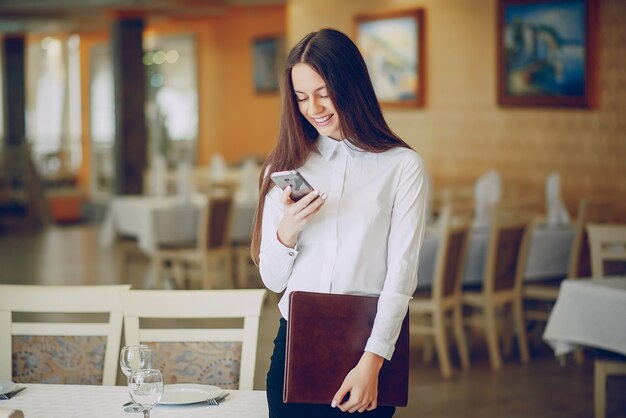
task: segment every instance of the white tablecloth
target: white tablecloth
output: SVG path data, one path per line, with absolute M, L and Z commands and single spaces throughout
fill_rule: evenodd
M 201 196 L 194 195 L 191 202 L 184 202 L 177 196 L 118 196 L 111 199 L 100 233 L 101 244 L 107 246 L 113 245 L 118 235 L 133 237 L 137 238 L 139 248 L 148 254 L 154 253 L 158 243 L 172 243 L 192 241 L 197 237 L 197 228 L 199 215 L 204 202 Z
M 543 336 L 544 340 L 553 347 L 556 355 L 562 355 L 571 352 L 578 346 L 594 347 L 626 355 L 626 278 L 622 277 L 599 279 L 569 279 L 562 282 L 558 298 L 552 311 Z
M 100 232 L 100 240 L 102 245 L 107 246 L 113 245 L 118 235 L 133 237 L 137 238 L 139 248 L 147 254 L 153 254 L 159 244 L 171 244 L 194 241 L 197 236 L 198 221 L 204 201 L 202 195 L 194 194 L 190 202 L 184 202 L 177 196 L 119 196 L 112 198 Z M 256 202 L 236 202 L 233 215 L 233 222 L 231 230 L 231 239 L 238 243 L 250 243 L 252 223 Z
M 122 405 L 130 399 L 127 387 L 121 386 L 26 384 L 27 388 L 10 400 L 0 401 L 0 406 L 4 408 L 22 410 L 26 418 L 88 418 L 105 417 L 109 418 L 122 417 L 141 417 L 141 413 L 124 413 Z M 204 404 L 182 405 L 157 405 L 151 412 L 151 418 L 192 418 L 197 417 L 208 418 L 212 417 L 227 418 L 265 418 L 269 415 L 265 391 L 238 391 L 234 390 L 219 406 L 211 406 Z
M 567 273 L 571 249 L 575 233 L 573 227 L 569 226 L 550 227 L 543 225 L 534 228 L 531 239 L 524 278 L 528 281 L 550 278 L 566 277 Z M 463 278 L 463 284 L 478 284 L 482 282 L 485 265 L 486 255 L 489 237 L 489 228 L 474 228 L 471 232 L 467 250 Z M 433 283 L 435 263 L 439 239 L 436 229 L 428 229 L 420 253 L 418 279 L 418 287 L 428 287 Z

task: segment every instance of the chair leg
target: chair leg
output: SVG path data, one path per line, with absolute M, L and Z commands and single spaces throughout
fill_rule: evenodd
M 580 366 L 584 364 L 584 352 L 582 348 L 578 348 L 574 350 L 574 360 L 576 365 Z
M 154 277 L 154 283 L 155 289 L 161 288 L 163 277 L 163 259 L 155 255 L 152 259 L 152 270 Z
M 499 370 L 502 365 L 502 361 L 500 353 L 495 311 L 495 307 L 491 306 L 485 306 L 484 308 L 485 330 L 490 363 L 493 370 Z
M 606 412 L 606 376 L 605 363 L 600 360 L 595 360 L 594 363 L 594 418 L 605 418 Z
M 202 278 L 203 286 L 204 289 L 212 289 L 213 287 L 210 274 L 209 261 L 207 255 L 204 255 L 201 259 L 200 261 Z
M 236 264 L 237 276 L 236 282 L 237 288 L 248 288 L 248 267 L 249 247 L 244 247 L 242 248 L 236 248 L 235 251 Z
M 461 306 L 457 306 L 453 312 L 453 324 L 456 342 L 462 367 L 464 369 L 469 369 L 470 365 L 470 361 L 468 347 L 463 326 L 462 310 Z
M 236 288 L 235 283 L 233 272 L 233 265 L 232 254 L 230 251 L 226 251 L 222 258 L 222 262 L 224 266 L 224 276 L 226 279 L 226 286 L 233 289 Z
M 521 362 L 525 364 L 529 362 L 529 352 L 527 338 L 526 336 L 525 323 L 523 314 L 522 301 L 518 299 L 513 302 L 513 320 L 514 318 L 519 353 Z
M 451 363 L 449 353 L 449 347 L 447 342 L 444 313 L 443 311 L 439 310 L 433 313 L 433 322 L 435 346 L 442 375 L 445 379 L 452 375 Z

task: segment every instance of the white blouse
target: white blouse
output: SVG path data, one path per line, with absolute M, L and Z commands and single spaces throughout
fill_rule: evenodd
M 264 206 L 260 255 L 260 274 L 265 285 L 274 292 L 285 292 L 278 305 L 282 316 L 288 320 L 289 293 L 296 290 L 317 292 L 379 296 L 377 315 L 365 349 L 387 359 L 391 358 L 409 302 L 416 287 L 419 253 L 424 234 L 428 185 L 423 161 L 417 153 L 407 148 L 399 147 L 380 153 L 362 151 L 347 142 L 320 136 L 304 165 L 297 169 L 312 186 L 328 196 L 320 211 L 314 215 L 299 236 L 296 249 L 285 247 L 277 238 L 277 229 L 285 210 L 280 200 L 282 191 L 276 186 L 268 192 Z

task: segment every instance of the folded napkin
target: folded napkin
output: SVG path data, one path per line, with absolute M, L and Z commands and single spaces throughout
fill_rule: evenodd
M 546 222 L 548 225 L 553 226 L 564 224 L 568 224 L 570 220 L 569 214 L 561 198 L 560 181 L 560 175 L 556 172 L 552 172 L 547 177 L 545 186 L 546 192 L 546 214 L 547 212 Z
M 184 202 L 190 202 L 192 196 L 195 191 L 195 186 L 193 176 L 193 170 L 191 165 L 188 161 L 184 161 L 178 164 L 176 175 L 177 179 L 177 193 L 180 199 Z
M 150 192 L 151 195 L 160 196 L 165 196 L 167 187 L 167 164 L 164 155 L 156 154 L 152 156 L 151 165 Z
M 24 418 L 24 414 L 21 410 L 17 410 L 5 408 L 0 408 L 0 418 Z
M 259 193 L 258 186 L 259 171 L 260 169 L 254 158 L 248 158 L 243 163 L 241 167 L 241 177 L 238 189 L 235 198 L 240 203 L 257 202 Z
M 216 181 L 220 181 L 224 179 L 227 173 L 227 165 L 224 159 L 221 154 L 213 154 L 211 158 L 210 167 L 210 171 L 212 180 Z
M 490 225 L 494 209 L 501 197 L 501 178 L 498 172 L 494 170 L 490 170 L 477 180 L 474 191 L 475 203 L 475 215 L 473 224 L 478 227 Z

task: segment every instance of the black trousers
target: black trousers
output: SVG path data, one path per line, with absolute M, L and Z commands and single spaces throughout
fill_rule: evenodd
M 395 412 L 395 407 L 378 407 L 374 410 L 361 413 L 356 412 L 350 415 L 348 412 L 343 412 L 338 408 L 333 408 L 329 405 L 305 404 L 286 404 L 282 401 L 284 381 L 284 374 L 286 343 L 287 320 L 281 318 L 278 332 L 274 342 L 274 347 L 266 382 L 267 397 L 269 409 L 269 418 L 308 418 L 345 417 L 390 418 Z

